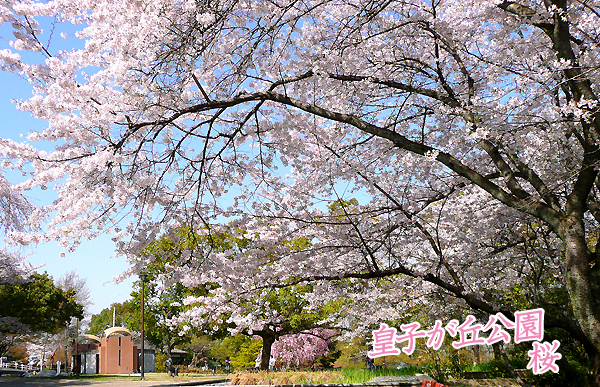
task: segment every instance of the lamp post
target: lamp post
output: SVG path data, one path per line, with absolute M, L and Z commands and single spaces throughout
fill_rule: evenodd
M 75 344 L 75 357 L 74 361 L 73 370 L 76 375 L 79 375 L 80 371 L 80 366 L 81 362 L 79 360 L 78 348 L 79 324 L 79 320 L 77 317 L 76 321 L 76 325 Z
M 145 380 L 144 371 L 144 340 L 145 342 L 144 335 L 144 302 L 145 284 L 146 274 L 140 272 L 139 277 L 142 283 L 142 297 L 141 301 L 142 311 L 142 318 L 141 341 L 141 380 Z

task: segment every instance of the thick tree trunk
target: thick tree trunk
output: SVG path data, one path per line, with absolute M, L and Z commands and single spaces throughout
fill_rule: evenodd
M 480 346 L 476 345 L 471 349 L 473 349 L 475 361 L 475 365 L 476 363 L 477 365 L 481 363 L 481 360 L 479 347 Z
M 572 305 L 572 309 L 577 322 L 587 338 L 597 351 L 600 351 L 600 278 L 599 274 L 600 264 L 596 254 L 590 252 L 585 237 L 583 218 L 570 216 L 563 223 L 563 231 L 565 235 L 566 251 L 567 287 Z
M 193 354 L 193 357 L 191 361 L 190 366 L 192 368 L 198 368 L 199 364 L 199 357 L 197 353 L 195 351 Z
M 503 360 L 502 353 L 502 344 L 501 342 L 497 342 L 493 344 L 492 345 L 492 346 L 494 354 L 494 359 L 497 360 Z
M 600 387 L 600 351 L 596 351 L 596 352 L 592 354 L 587 353 L 590 357 L 591 362 L 591 366 L 589 372 L 589 378 L 588 382 L 590 387 Z
M 258 335 L 261 336 L 263 341 L 262 354 L 260 368 L 262 370 L 269 370 L 269 363 L 271 356 L 271 349 L 274 342 L 276 338 L 274 332 L 266 329 Z
M 567 287 L 575 320 L 588 340 L 590 345 L 585 349 L 591 361 L 591 367 L 589 371 L 589 386 L 600 387 L 600 262 L 598 253 L 592 253 L 589 248 L 585 236 L 585 228 L 582 216 L 569 216 L 563 222 L 562 232 L 566 245 L 566 267 Z
M 172 347 L 171 333 L 167 330 L 164 340 L 164 350 L 167 356 L 167 358 L 172 359 L 172 353 L 171 355 Z

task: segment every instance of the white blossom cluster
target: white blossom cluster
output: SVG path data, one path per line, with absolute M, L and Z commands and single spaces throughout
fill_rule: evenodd
M 56 201 L 29 214 L 31 225 L 44 225 L 39 232 L 13 230 L 12 240 L 25 245 L 54 239 L 71 251 L 83 240 L 111 233 L 118 252 L 130 258 L 133 273 L 144 267 L 138 253 L 159 235 L 172 235 L 183 225 L 199 235 L 224 232 L 249 239 L 247 246 L 222 251 L 205 247 L 184 251 L 171 269 L 176 279 L 191 287 L 215 283 L 208 296 L 188 299 L 189 309 L 177 321 L 198 326 L 224 316 L 238 330 L 255 330 L 282 320 L 267 302 L 270 290 L 289 284 L 314 284 L 304 297 L 314 308 L 344 298 L 346 307 L 330 318 L 333 324 L 363 332 L 381 321 L 406 318 L 428 311 L 452 315 L 467 306 L 492 312 L 506 307 L 501 295 L 529 278 L 538 278 L 549 287 L 568 287 L 567 278 L 594 278 L 585 269 L 598 223 L 594 182 L 600 155 L 593 151 L 600 140 L 600 115 L 597 102 L 600 49 L 600 21 L 597 0 L 550 7 L 551 1 L 502 2 L 497 0 L 372 2 L 350 0 L 313 2 L 275 1 L 69 0 L 7 0 L 0 4 L 0 21 L 12 25 L 9 47 L 0 49 L 0 67 L 29 79 L 34 95 L 16 106 L 49 123 L 45 130 L 30 133 L 24 143 L 0 139 L 0 157 L 27 178 L 10 189 L 23 193 L 37 187 L 56 191 Z M 76 48 L 56 51 L 45 43 L 47 17 L 54 19 L 53 36 L 76 40 Z M 599 324 L 590 323 L 586 335 L 600 348 Z M 569 30 L 567 40 L 548 32 L 553 25 Z M 574 311 L 577 320 L 599 315 L 584 309 Z M 570 296 L 586 300 L 585 285 Z M 36 149 L 37 142 L 55 145 L 52 151 Z M 294 241 L 305 241 L 303 248 L 289 248 Z M 582 275 L 567 270 L 582 269 Z

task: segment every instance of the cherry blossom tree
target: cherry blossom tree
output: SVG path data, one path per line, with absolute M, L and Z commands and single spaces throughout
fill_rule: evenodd
M 26 223 L 26 219 L 33 207 L 23 195 L 13 190 L 3 174 L 0 171 L 0 233 L 3 235 L 14 230 L 23 230 Z M 0 251 L 0 287 L 21 284 L 28 280 L 29 275 L 36 268 L 24 261 L 24 257 L 17 251 L 10 251 L 3 247 Z M 9 313 L 6 309 L 0 312 L 0 356 L 4 356 L 10 348 L 23 337 L 30 333 L 29 326 L 21 321 L 19 317 L 14 316 L 14 313 Z M 5 298 L 0 295 L 0 299 Z
M 565 252 L 552 269 L 569 296 L 560 314 L 548 318 L 547 327 L 561 327 L 579 340 L 595 360 L 595 385 L 600 385 L 600 295 L 598 235 L 598 172 L 600 117 L 598 110 L 599 5 L 595 0 L 447 1 L 222 1 L 7 0 L 0 5 L 2 21 L 12 26 L 11 46 L 0 50 L 1 67 L 30 79 L 34 95 L 16 106 L 49 123 L 47 129 L 29 134 L 27 143 L 1 140 L 0 151 L 6 166 L 32 176 L 13 189 L 54 188 L 57 200 L 31 214 L 32 224 L 46 222 L 43 232 L 12 232 L 14 240 L 24 244 L 56 240 L 67 249 L 75 249 L 80 241 L 106 232 L 114 234 L 118 252 L 134 258 L 156 236 L 184 225 L 201 232 L 218 231 L 224 217 L 261 237 L 248 249 L 227 251 L 189 250 L 174 270 L 187 285 L 217 282 L 213 297 L 238 305 L 266 289 L 313 282 L 314 291 L 305 298 L 315 305 L 342 298 L 355 309 L 345 317 L 359 327 L 400 317 L 405 305 L 438 288 L 466 306 L 489 314 L 501 311 L 511 317 L 513 310 L 497 296 L 515 284 L 527 268 L 521 248 L 527 237 L 506 238 L 508 231 L 528 224 L 543 228 L 555 245 L 548 250 Z M 82 40 L 82 48 L 55 50 L 41 38 L 49 36 Z M 299 237 L 312 242 L 301 250 L 287 248 L 284 242 Z M 53 152 L 34 148 L 35 141 L 56 143 Z
M 58 346 L 57 340 L 50 340 L 50 335 L 57 335 L 74 317 L 82 319 L 84 307 L 76 302 L 76 291 L 72 288 L 64 289 L 54 284 L 53 279 L 46 274 L 33 273 L 27 281 L 20 281 L 16 283 L 0 283 L 0 357 L 15 343 L 40 334 L 44 343 L 51 341 Z
M 0 173 L 0 229 L 3 235 L 8 232 L 16 230 L 23 230 L 26 224 L 27 217 L 34 208 L 25 197 L 11 188 L 11 186 L 2 173 Z M 0 251 L 0 283 L 14 283 L 23 281 L 34 268 L 24 262 L 24 258 L 19 253 L 2 248 Z
M 300 366 L 313 363 L 318 358 L 329 353 L 330 339 L 335 333 L 335 331 L 321 328 L 317 328 L 296 334 L 280 336 L 274 343 L 272 349 L 272 356 L 279 361 L 283 362 L 287 366 Z
M 327 322 L 329 312 L 336 309 L 334 305 L 329 305 L 318 307 L 311 306 L 304 297 L 308 291 L 307 287 L 294 286 L 276 290 L 270 289 L 252 292 L 252 297 L 243 297 L 227 288 L 214 289 L 209 296 L 188 297 L 185 302 L 191 306 L 177 317 L 172 319 L 171 323 L 183 324 L 183 333 L 190 329 L 190 325 L 206 329 L 212 325 L 214 332 L 220 330 L 234 334 L 238 333 L 255 338 L 261 337 L 262 343 L 261 353 L 258 358 L 260 369 L 268 370 L 271 357 L 280 359 L 288 363 L 300 359 L 304 362 L 317 353 L 315 358 L 323 354 L 323 345 L 327 346 L 326 340 L 333 336 L 332 330 L 319 327 L 333 325 Z M 310 344 L 303 350 L 292 350 L 291 344 Z M 211 333 L 208 329 L 206 333 Z

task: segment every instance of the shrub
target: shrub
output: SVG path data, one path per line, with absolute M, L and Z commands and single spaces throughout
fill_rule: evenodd
M 495 359 L 488 362 L 478 364 L 473 367 L 471 371 L 480 371 L 487 372 L 490 378 L 507 378 L 511 377 L 510 371 L 503 360 L 497 360 Z
M 162 372 L 162 373 L 166 372 L 165 367 L 165 361 L 167 358 L 166 354 L 165 354 L 161 352 L 156 352 L 155 355 L 155 371 L 158 372 Z

